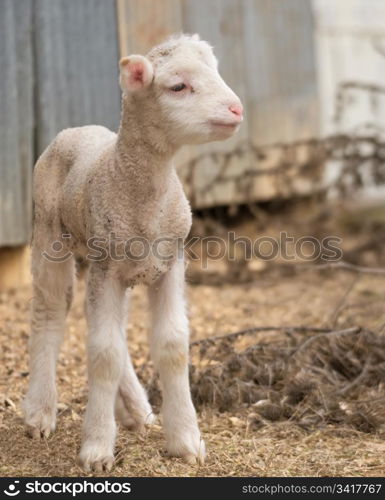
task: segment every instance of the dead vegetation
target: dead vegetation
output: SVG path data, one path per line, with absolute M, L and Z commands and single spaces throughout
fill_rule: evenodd
M 207 368 L 193 370 L 192 376 L 195 399 L 201 404 L 213 405 L 221 411 L 236 409 L 243 405 L 252 406 L 255 411 L 252 422 L 257 428 L 263 426 L 265 420 L 272 421 L 288 420 L 306 429 L 312 429 L 332 423 L 347 425 L 364 432 L 374 432 L 380 429 L 385 420 L 384 382 L 385 378 L 385 337 L 376 333 L 356 327 L 339 330 L 312 331 L 312 328 L 280 328 L 282 339 L 273 343 L 259 343 L 238 351 L 234 347 L 234 338 L 223 338 L 217 342 L 210 342 L 210 338 L 199 343 L 199 357 L 213 360 Z
M 362 272 L 360 268 L 383 268 L 383 253 L 379 241 L 384 230 L 381 212 L 371 219 L 366 214 L 365 230 L 352 215 L 343 215 L 343 224 L 330 226 L 330 217 L 323 217 L 303 205 L 289 209 L 277 208 L 277 216 L 269 219 L 264 211 L 250 221 L 237 219 L 240 234 L 277 234 L 283 227 L 296 237 L 316 227 L 317 237 L 327 234 L 339 234 L 343 239 L 344 256 L 348 255 L 354 270 L 342 268 L 317 268 L 318 264 L 286 266 L 279 262 L 247 262 L 241 274 L 231 274 L 223 263 L 211 263 L 204 273 L 192 264 L 189 269 L 189 294 L 191 329 L 191 376 L 193 396 L 199 410 L 200 425 L 209 449 L 208 461 L 203 467 L 191 468 L 177 459 L 170 460 L 161 452 L 163 439 L 159 421 L 144 437 L 120 429 L 117 466 L 111 474 L 115 476 L 151 476 L 200 475 L 204 476 L 257 475 L 274 476 L 307 475 L 368 476 L 385 475 L 383 456 L 385 449 L 385 327 L 385 291 L 383 274 Z M 29 304 L 31 292 L 29 286 L 0 293 L 0 475 L 74 476 L 83 474 L 75 462 L 87 395 L 84 338 L 86 330 L 83 306 L 84 286 L 81 282 L 69 318 L 67 336 L 58 363 L 59 413 L 57 430 L 48 440 L 33 442 L 25 435 L 20 408 L 28 374 L 26 347 L 29 333 Z M 128 329 L 128 341 L 136 369 L 149 391 L 155 410 L 159 410 L 159 390 L 148 354 L 146 335 L 146 303 L 144 289 L 134 289 Z
M 252 328 L 217 337 L 202 339 L 191 344 L 192 351 L 197 350 L 199 361 L 191 367 L 190 379 L 195 403 L 202 408 L 207 406 L 217 408 L 219 412 L 234 411 L 247 407 L 253 407 L 253 413 L 249 414 L 250 424 L 258 430 L 269 422 L 290 421 L 309 431 L 332 424 L 345 425 L 366 433 L 370 433 L 385 429 L 385 398 L 384 394 L 385 374 L 385 336 L 359 327 L 352 327 L 340 330 L 306 327 L 272 327 Z M 244 348 L 237 348 L 240 338 L 251 335 L 258 333 L 278 332 L 279 336 L 272 342 L 260 342 Z M 152 403 L 158 407 L 161 400 L 158 380 L 153 378 L 149 388 Z
M 159 422 L 144 438 L 121 429 L 118 442 L 118 465 L 111 475 L 284 475 L 384 475 L 383 454 L 385 450 L 383 419 L 384 413 L 383 369 L 384 342 L 381 332 L 385 321 L 383 276 L 363 275 L 352 285 L 352 276 L 343 271 L 319 271 L 308 269 L 294 275 L 279 278 L 263 276 L 259 281 L 220 286 L 195 285 L 189 287 L 192 334 L 192 377 L 194 397 L 199 407 L 200 423 L 210 451 L 207 463 L 201 468 L 190 468 L 178 460 L 170 460 L 161 453 L 163 440 Z M 84 344 L 83 290 L 81 286 L 69 318 L 68 335 L 60 356 L 58 369 L 59 405 L 58 429 L 52 437 L 42 442 L 31 441 L 25 434 L 21 418 L 20 404 L 25 389 L 28 372 L 26 352 L 30 288 L 11 291 L 0 296 L 0 341 L 2 345 L 0 371 L 0 475 L 82 475 L 75 462 L 87 392 Z M 146 308 L 143 289 L 135 289 L 132 303 L 132 314 L 128 327 L 129 344 L 135 364 L 147 387 L 155 386 L 146 344 Z M 217 340 L 203 340 L 240 330 L 253 330 L 249 333 Z M 156 391 L 151 391 L 157 409 Z M 300 329 L 285 325 L 303 325 Z

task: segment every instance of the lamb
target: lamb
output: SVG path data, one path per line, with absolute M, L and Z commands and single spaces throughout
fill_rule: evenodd
M 151 356 L 160 377 L 163 398 L 162 417 L 168 455 L 181 457 L 189 463 L 204 462 L 205 444 L 201 437 L 190 392 L 188 376 L 188 343 L 189 331 L 184 298 L 184 261 L 179 242 L 187 237 L 191 224 L 191 210 L 172 163 L 175 152 L 184 144 L 197 144 L 229 138 L 239 128 L 243 112 L 240 100 L 219 75 L 216 60 L 211 47 L 197 35 L 178 35 L 153 48 L 146 56 L 135 55 L 120 60 L 120 83 L 122 91 L 121 123 L 117 134 L 101 126 L 88 126 L 66 129 L 60 132 L 39 158 L 34 171 L 34 227 L 32 243 L 33 296 L 30 347 L 30 381 L 24 404 L 26 429 L 33 438 L 47 437 L 55 429 L 57 396 L 55 381 L 56 363 L 63 336 L 66 315 L 71 303 L 76 258 L 80 257 L 88 261 L 86 311 L 88 326 L 87 342 L 89 397 L 85 414 L 79 462 L 86 471 L 110 470 L 114 463 L 115 417 L 123 426 L 140 431 L 152 422 L 154 417 L 144 389 L 136 376 L 127 348 L 125 335 L 128 295 L 132 286 L 142 282 L 148 286 L 151 321 L 149 339 Z M 161 238 L 163 252 L 151 252 L 143 258 L 116 258 L 111 255 L 91 259 L 89 240 L 96 238 L 117 242 L 139 239 L 151 243 Z M 64 254 L 59 258 L 51 258 L 49 249 L 55 241 L 61 241 Z

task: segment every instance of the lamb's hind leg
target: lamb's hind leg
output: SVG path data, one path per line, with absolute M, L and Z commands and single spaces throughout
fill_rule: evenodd
M 152 424 L 154 420 L 154 416 L 146 393 L 135 372 L 129 352 L 127 349 L 123 372 L 116 398 L 115 405 L 115 415 L 120 424 L 126 428 L 133 431 L 143 432 L 146 425 Z M 129 293 L 127 290 L 126 294 L 127 298 L 124 303 L 125 309 L 122 318 L 122 330 L 124 337 L 125 344 L 126 342 L 125 332 L 126 328 L 128 311 L 128 299 Z
M 46 437 L 55 429 L 56 421 L 56 409 L 57 399 L 55 379 L 56 373 L 56 364 L 59 350 L 63 337 L 65 325 L 65 319 L 72 297 L 72 292 L 74 269 L 72 257 L 62 262 L 53 262 L 46 259 L 42 254 L 42 249 L 35 246 L 32 251 L 33 290 L 31 332 L 29 344 L 30 360 L 30 372 L 29 387 L 24 402 L 25 420 L 28 432 L 33 438 Z
M 131 430 L 136 430 L 140 432 L 144 431 L 146 425 L 152 424 L 154 420 L 154 416 L 145 391 L 138 379 L 136 374 L 129 354 L 128 353 L 124 368 L 123 375 L 119 387 L 115 404 L 115 414 L 120 423 L 125 427 Z

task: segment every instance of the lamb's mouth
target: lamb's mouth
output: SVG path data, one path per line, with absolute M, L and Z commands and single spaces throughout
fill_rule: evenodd
M 210 121 L 210 125 L 216 128 L 219 128 L 231 130 L 235 130 L 240 124 L 240 122 L 226 122 L 214 121 Z

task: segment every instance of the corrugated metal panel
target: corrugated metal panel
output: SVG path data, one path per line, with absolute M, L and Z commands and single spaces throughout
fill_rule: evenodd
M 0 91 L 0 113 L 2 125 L 0 139 L 0 245 L 19 245 L 27 242 L 30 235 L 31 207 L 31 178 L 33 158 L 33 91 L 31 38 L 32 2 L 28 0 L 16 2 L 12 0 L 0 0 L 0 65 L 2 69 Z
M 118 85 L 118 58 L 119 58 L 115 0 L 39 0 L 35 0 L 35 43 L 38 121 L 37 142 L 40 153 L 58 132 L 64 128 L 89 124 L 97 124 L 104 125 L 114 130 L 118 128 L 120 112 L 120 93 Z
M 279 194 L 271 176 L 261 176 L 243 191 L 234 181 L 216 183 L 225 163 L 226 177 L 242 177 L 242 173 L 256 167 L 256 159 L 246 144 L 261 145 L 283 141 L 292 141 L 316 136 L 318 131 L 316 72 L 313 35 L 314 28 L 310 1 L 306 0 L 189 0 L 118 0 L 120 22 L 120 45 L 124 55 L 131 51 L 144 53 L 152 46 L 160 42 L 168 35 L 181 29 L 186 32 L 197 32 L 212 44 L 219 59 L 221 75 L 244 101 L 246 118 L 238 135 L 228 141 L 191 148 L 184 148 L 176 159 L 187 192 L 195 207 L 245 202 L 254 199 L 267 199 Z

